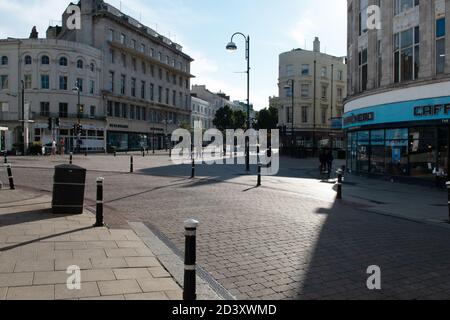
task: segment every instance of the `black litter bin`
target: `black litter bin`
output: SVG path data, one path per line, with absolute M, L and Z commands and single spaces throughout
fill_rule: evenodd
M 52 210 L 54 214 L 82 214 L 83 210 L 85 187 L 86 173 L 86 169 L 73 165 L 65 165 L 56 166 L 55 169 L 53 191 Z

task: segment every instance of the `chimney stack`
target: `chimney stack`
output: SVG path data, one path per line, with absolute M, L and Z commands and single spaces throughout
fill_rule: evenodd
M 313 51 L 315 52 L 319 52 L 320 54 L 320 42 L 318 37 L 315 37 L 315 39 L 313 45 Z

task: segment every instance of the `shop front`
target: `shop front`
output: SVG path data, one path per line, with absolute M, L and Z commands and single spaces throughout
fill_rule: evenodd
M 146 132 L 136 132 L 128 131 L 129 126 L 125 125 L 109 124 L 110 129 L 107 133 L 107 148 L 108 152 L 112 152 L 113 150 L 120 151 L 140 151 L 142 148 L 159 150 L 164 148 L 164 130 L 159 128 L 148 128 Z
M 356 109 L 345 114 L 343 123 L 346 134 L 347 148 L 347 168 L 349 172 L 387 177 L 396 180 L 411 180 L 443 186 L 448 177 L 449 157 L 450 97 L 439 97 L 391 103 Z

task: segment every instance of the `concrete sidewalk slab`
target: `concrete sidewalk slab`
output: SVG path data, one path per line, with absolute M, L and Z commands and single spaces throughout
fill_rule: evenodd
M 152 252 L 132 230 L 111 230 L 107 228 L 92 228 L 95 221 L 94 215 L 87 211 L 80 215 L 52 215 L 50 208 L 52 199 L 48 196 L 22 190 L 0 190 L 0 300 L 63 300 L 68 299 L 131 300 L 179 300 L 182 291 L 179 285 L 163 267 Z M 67 272 L 69 266 L 76 266 L 80 267 L 81 287 L 71 291 L 67 284 L 69 278 L 72 274 Z

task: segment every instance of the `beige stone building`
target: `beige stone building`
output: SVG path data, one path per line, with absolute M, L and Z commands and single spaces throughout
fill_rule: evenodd
M 340 132 L 340 122 L 343 112 L 343 102 L 346 96 L 347 72 L 344 57 L 336 57 L 320 52 L 320 41 L 316 37 L 313 51 L 298 49 L 283 53 L 279 56 L 279 98 L 270 98 L 270 104 L 278 108 L 279 114 L 279 125 L 282 130 L 282 141 L 285 146 L 293 145 L 311 150 L 333 143 L 333 147 L 342 148 L 342 136 Z
M 450 78 L 450 42 L 447 36 L 450 32 L 450 24 L 447 19 L 450 15 L 450 0 L 395 0 L 391 1 L 361 0 L 348 0 L 348 98 L 345 104 L 344 127 L 346 131 L 349 171 L 375 175 L 388 176 L 393 179 L 428 181 L 433 184 L 437 181 L 447 179 L 449 166 Z
M 161 35 L 102 0 L 82 0 L 78 2 L 81 14 L 81 29 L 70 29 L 66 26 L 69 15 L 64 11 L 61 26 L 48 27 L 46 39 L 32 39 L 5 40 L 0 42 L 0 57 L 4 60 L 0 67 L 0 102 L 3 111 L 1 120 L 9 122 L 0 124 L 0 134 L 12 144 L 21 140 L 21 129 L 19 123 L 20 98 L 10 98 L 20 96 L 21 80 L 26 80 L 25 99 L 31 102 L 29 132 L 29 140 L 47 141 L 50 132 L 45 117 L 49 116 L 56 122 L 63 123 L 50 135 L 67 138 L 66 145 L 74 145 L 75 133 L 65 124 L 77 122 L 77 95 L 72 90 L 78 80 L 82 88 L 80 104 L 84 106 L 83 113 L 90 121 L 82 121 L 82 149 L 88 151 L 99 151 L 114 147 L 120 150 L 131 150 L 154 145 L 158 148 L 164 147 L 169 139 L 170 133 L 184 123 L 189 125 L 191 112 L 190 91 L 190 65 L 193 59 L 185 53 L 180 45 Z M 98 142 L 83 143 L 91 137 Z M 93 124 L 94 119 L 104 122 Z M 68 60 L 61 63 L 62 56 Z M 103 141 L 101 147 L 98 141 Z

